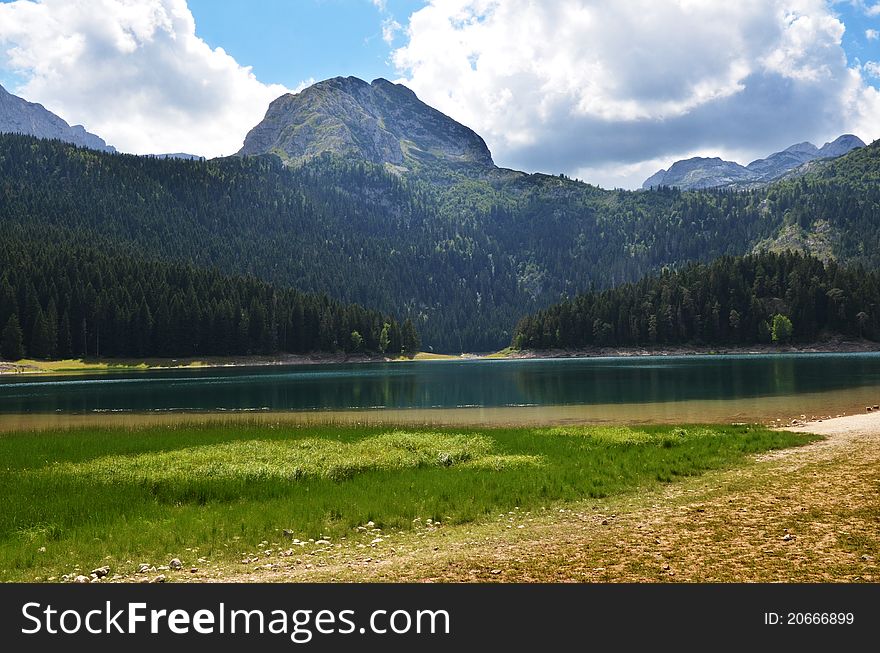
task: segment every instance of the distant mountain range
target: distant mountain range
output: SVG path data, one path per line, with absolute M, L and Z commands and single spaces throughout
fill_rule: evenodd
M 716 157 L 695 157 L 675 162 L 668 170 L 660 170 L 645 181 L 642 186 L 643 189 L 662 186 L 677 187 L 683 190 L 691 190 L 715 187 L 752 187 L 765 184 L 783 177 L 812 161 L 836 158 L 866 144 L 856 136 L 845 134 L 819 148 L 807 141 L 793 145 L 780 152 L 774 153 L 765 158 L 754 161 L 745 166 Z
M 150 156 L 161 159 L 172 159 L 195 160 L 199 160 L 203 158 L 202 156 L 193 154 L 185 153 L 164 153 L 160 154 L 151 154 L 146 156 Z
M 80 125 L 70 126 L 66 121 L 39 104 L 30 102 L 10 93 L 0 86 L 0 133 L 16 133 L 50 139 L 56 139 L 83 147 L 108 152 L 116 152 L 115 148 L 108 145 L 103 139 L 87 131 Z

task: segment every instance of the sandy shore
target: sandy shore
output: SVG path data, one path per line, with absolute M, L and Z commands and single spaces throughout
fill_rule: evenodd
M 874 411 L 866 413 L 810 422 L 794 427 L 787 427 L 783 430 L 813 433 L 837 439 L 864 436 L 880 436 L 880 411 Z

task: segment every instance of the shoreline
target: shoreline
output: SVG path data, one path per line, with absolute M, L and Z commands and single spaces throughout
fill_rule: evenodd
M 768 344 L 717 346 L 690 345 L 659 347 L 597 347 L 574 349 L 541 349 L 507 350 L 488 356 L 492 358 L 522 359 L 543 358 L 582 358 L 670 356 L 741 355 L 840 353 L 873 353 L 880 352 L 880 343 L 867 340 L 831 340 L 815 343 L 777 346 Z
M 258 355 L 244 356 L 221 356 L 166 358 L 152 357 L 140 359 L 128 358 L 41 360 L 0 361 L 0 376 L 58 374 L 83 374 L 101 372 L 125 372 L 169 369 L 273 366 L 294 365 L 318 365 L 396 362 L 416 360 L 447 360 L 465 358 L 469 355 L 444 355 L 419 352 L 414 358 L 359 354 L 354 355 L 317 353 L 311 354 Z
M 712 346 L 690 345 L 662 347 L 595 347 L 576 349 L 516 350 L 504 349 L 498 352 L 482 353 L 436 354 L 429 352 L 420 352 L 411 358 L 402 356 L 394 357 L 377 354 L 330 354 L 326 353 L 267 355 L 164 358 L 76 359 L 42 361 L 26 359 L 19 361 L 0 361 L 0 376 L 85 374 L 193 368 L 247 367 L 295 365 L 315 365 L 466 360 L 512 360 L 539 359 L 674 356 L 745 355 L 839 353 L 880 353 L 880 343 L 866 340 L 830 340 L 811 344 L 778 346 L 763 344 L 744 346 Z

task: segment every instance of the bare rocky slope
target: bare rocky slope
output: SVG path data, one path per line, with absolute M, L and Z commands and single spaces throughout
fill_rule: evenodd
M 326 152 L 361 159 L 375 163 L 407 167 L 415 161 L 430 158 L 453 163 L 466 163 L 494 166 L 491 155 L 483 139 L 473 131 L 424 103 L 409 88 L 380 78 L 369 83 L 354 77 L 337 77 L 317 83 L 296 94 L 286 94 L 271 103 L 264 119 L 247 134 L 240 155 L 276 154 L 288 162 L 302 161 Z
M 10 93 L 0 86 L 0 133 L 16 133 L 48 139 L 55 139 L 92 149 L 108 152 L 115 152 L 115 148 L 108 145 L 103 139 L 87 131 L 80 125 L 71 126 L 66 121 L 39 104 L 30 102 Z

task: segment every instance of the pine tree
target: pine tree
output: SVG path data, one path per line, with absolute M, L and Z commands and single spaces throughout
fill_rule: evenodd
M 64 359 L 72 356 L 72 340 L 69 316 L 66 310 L 59 323 L 58 334 L 58 343 L 57 354 L 59 359 Z
M 419 336 L 411 319 L 407 318 L 404 323 L 402 330 L 402 352 L 408 356 L 412 357 L 420 351 L 421 344 Z
M 16 314 L 12 314 L 5 327 L 0 338 L 0 354 L 5 359 L 14 361 L 22 359 L 24 355 L 22 331 Z
M 49 341 L 49 358 L 56 358 L 58 354 L 58 333 L 59 329 L 58 320 L 58 315 L 54 297 L 49 302 L 46 313 L 46 317 Z
M 29 353 L 33 358 L 40 359 L 48 359 L 51 355 L 51 346 L 48 322 L 42 310 L 38 310 L 34 321 L 30 349 Z

